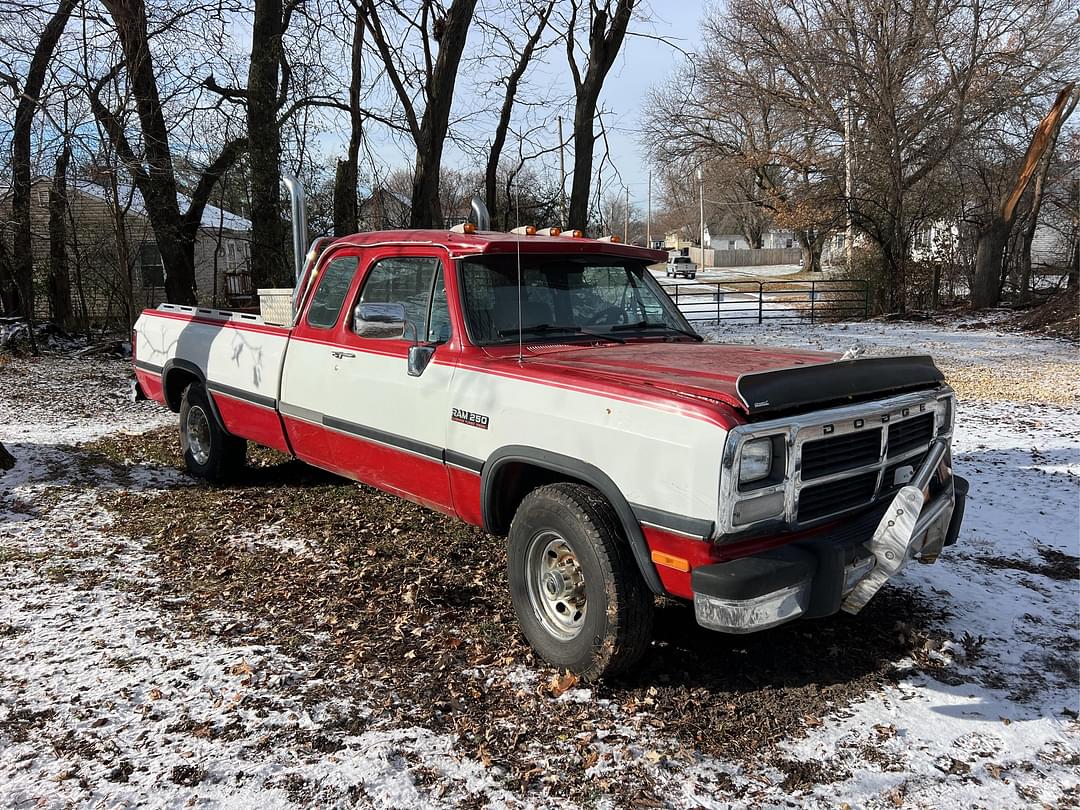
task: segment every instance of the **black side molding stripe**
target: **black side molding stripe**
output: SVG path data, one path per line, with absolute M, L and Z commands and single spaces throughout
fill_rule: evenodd
M 136 360 L 134 362 L 135 367 L 145 371 L 159 375 L 162 373 L 164 367 L 144 361 Z
M 322 413 L 283 402 L 279 404 L 279 410 L 283 414 L 388 446 L 400 449 L 479 474 L 485 465 L 484 460 L 384 431 L 333 417 Z
M 273 409 L 277 407 L 277 402 L 275 398 L 262 395 L 219 383 L 207 381 L 206 386 L 209 391 L 216 392 L 237 399 L 248 401 L 260 406 Z
M 635 516 L 640 522 L 694 537 L 708 538 L 712 536 L 714 529 L 714 521 L 692 518 L 661 510 L 636 504 L 629 504 Z
M 479 473 L 483 470 L 484 461 L 473 457 L 450 450 L 444 450 L 444 460 L 449 465 L 461 468 L 472 472 Z
M 322 422 L 326 427 L 355 435 L 359 437 L 387 445 L 400 448 L 421 456 L 443 461 L 443 449 L 432 445 L 365 426 L 356 424 L 327 415 L 322 415 Z

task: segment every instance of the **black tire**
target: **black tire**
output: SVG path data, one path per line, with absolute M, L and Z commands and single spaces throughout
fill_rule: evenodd
M 691 273 L 687 275 L 688 279 L 692 280 L 696 278 L 696 273 Z
M 180 443 L 187 469 L 193 475 L 217 484 L 235 477 L 244 464 L 246 453 L 246 440 L 227 433 L 219 424 L 205 388 L 200 383 L 192 383 L 184 391 L 179 412 L 180 420 Z M 193 440 L 195 436 L 202 436 L 197 445 Z
M 600 493 L 588 486 L 574 483 L 556 483 L 535 489 L 524 498 L 512 520 L 508 541 L 508 571 L 511 595 L 518 620 L 535 653 L 552 665 L 575 673 L 587 680 L 616 675 L 631 669 L 646 651 L 652 639 L 654 600 L 639 571 L 613 508 Z M 551 536 L 566 544 L 574 559 L 574 576 L 581 573 L 577 591 L 585 594 L 584 608 L 575 636 L 560 635 L 558 622 L 572 615 L 564 612 L 556 618 L 543 604 L 556 597 L 545 600 L 537 567 L 529 564 L 538 552 L 545 562 L 556 558 L 547 550 Z M 577 610 L 574 602 L 568 602 L 572 611 Z

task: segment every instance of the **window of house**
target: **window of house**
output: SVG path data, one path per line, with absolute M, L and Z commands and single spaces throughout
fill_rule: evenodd
M 728 240 L 728 249 L 733 251 L 736 247 L 736 241 L 734 240 Z
M 164 287 L 165 277 L 163 263 L 159 248 L 156 244 L 147 242 L 140 245 L 138 255 L 141 282 L 144 289 Z
M 407 322 L 415 328 L 417 340 L 431 342 L 443 342 L 450 338 L 449 312 L 441 260 L 431 257 L 401 257 L 380 260 L 369 270 L 358 303 L 399 303 L 405 306 Z M 413 333 L 409 329 L 405 337 L 411 338 Z
M 322 277 L 308 307 L 307 324 L 319 328 L 331 328 L 336 325 L 343 304 L 358 265 L 357 257 L 341 257 L 330 262 L 322 272 Z
M 786 248 L 790 250 L 793 246 L 793 239 L 788 238 L 786 241 Z

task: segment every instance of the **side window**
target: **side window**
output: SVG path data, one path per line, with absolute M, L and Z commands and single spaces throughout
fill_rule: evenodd
M 342 257 L 333 260 L 326 266 L 308 308 L 307 322 L 311 327 L 332 328 L 336 324 L 343 304 L 358 265 L 358 259 L 354 257 Z
M 404 305 L 408 322 L 416 329 L 416 335 L 421 338 L 429 334 L 428 312 L 432 302 L 433 283 L 441 268 L 441 260 L 430 257 L 401 257 L 378 260 L 368 271 L 358 303 L 399 303 Z M 406 337 L 411 337 L 411 331 L 407 331 Z M 443 293 L 445 301 L 445 287 Z
M 435 284 L 432 296 L 430 317 L 427 332 L 427 341 L 435 343 L 447 342 L 452 335 L 445 279 L 440 262 L 435 279 Z

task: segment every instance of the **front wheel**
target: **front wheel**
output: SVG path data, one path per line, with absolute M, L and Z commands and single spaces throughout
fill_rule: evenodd
M 641 576 L 612 507 L 595 489 L 579 484 L 559 483 L 538 488 L 525 497 L 514 516 L 509 532 L 508 569 L 511 595 L 518 621 L 535 652 L 552 665 L 569 670 L 589 680 L 626 672 L 641 658 L 652 638 L 653 598 Z
M 219 424 L 211 406 L 207 392 L 201 384 L 193 383 L 185 389 L 181 402 L 180 413 L 180 443 L 187 469 L 192 475 L 217 483 L 232 478 L 243 465 L 246 453 L 246 443 L 244 439 L 226 433 Z

